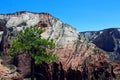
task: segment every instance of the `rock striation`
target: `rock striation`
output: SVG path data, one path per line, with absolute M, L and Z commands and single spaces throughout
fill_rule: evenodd
M 34 26 L 43 27 L 47 30 L 41 35 L 45 38 L 50 38 L 54 39 L 54 40 L 56 44 L 56 48 L 54 52 L 56 54 L 60 57 L 59 60 L 60 61 L 67 66 L 72 65 L 72 66 L 78 64 L 84 60 L 84 59 L 95 52 L 91 51 L 93 50 L 97 47 L 94 44 L 90 43 L 89 43 L 83 38 L 79 32 L 70 26 L 66 24 L 47 13 L 40 13 L 22 12 L 18 12 L 13 14 L 0 15 L 1 23 L 1 27 L 0 25 L 1 31 L 1 42 L 0 47 L 6 54 L 5 50 L 6 51 L 9 45 L 9 44 L 8 36 L 12 36 L 14 37 L 17 31 L 20 31 L 24 28 L 22 27 Z M 77 61 L 78 60 L 80 61 Z
M 0 14 L 0 48 L 1 56 L 6 55 L 8 55 L 7 50 L 8 49 L 10 45 L 9 36 L 15 37 L 16 33 L 19 31 L 23 30 L 23 27 L 36 26 L 45 28 L 45 32 L 42 35 L 43 38 L 50 38 L 54 40 L 56 45 L 56 47 L 53 53 L 59 56 L 59 59 L 56 64 L 55 62 L 52 66 L 54 67 L 51 67 L 49 65 L 45 64 L 37 65 L 35 69 L 41 74 L 38 75 L 45 75 L 43 74 L 47 75 L 48 80 L 49 79 L 51 75 L 51 70 L 53 71 L 52 73 L 56 75 L 51 77 L 60 77 L 58 75 L 58 73 L 53 73 L 57 71 L 58 71 L 61 73 L 68 70 L 68 72 L 71 71 L 73 72 L 68 73 L 71 75 L 74 71 L 72 70 L 77 70 L 78 74 L 82 67 L 86 67 L 84 65 L 88 66 L 93 65 L 99 66 L 101 61 L 101 63 L 111 63 L 112 63 L 110 59 L 108 59 L 110 55 L 106 54 L 106 51 L 104 51 L 104 48 L 102 48 L 97 45 L 93 42 L 92 44 L 91 41 L 91 40 L 96 39 L 96 34 L 92 33 L 88 34 L 90 35 L 85 35 L 89 33 L 80 33 L 75 29 L 69 25 L 64 23 L 58 19 L 47 13 L 35 13 L 23 11 L 22 12 L 18 12 L 11 14 Z M 18 69 L 20 74 L 24 77 L 29 77 L 30 75 L 30 64 L 31 66 L 29 55 L 24 54 L 18 56 L 14 59 L 14 63 Z M 41 68 L 43 71 L 39 72 Z M 43 73 L 45 68 L 45 70 L 46 73 Z M 48 75 L 48 71 L 50 72 Z M 37 76 L 38 78 L 41 76 Z M 101 31 L 100 33 L 97 34 L 101 34 Z M 44 78 L 43 76 L 41 79 Z M 96 43 L 98 42 L 96 41 L 95 41 Z M 40 66 L 42 65 L 43 67 Z M 62 74 L 61 76 L 63 77 Z M 42 79 L 45 80 L 47 79 Z M 111 65 L 113 64 L 109 64 Z M 52 80 L 54 80 L 53 78 Z M 70 80 L 69 78 L 68 80 Z M 50 68 L 50 71 L 49 69 Z

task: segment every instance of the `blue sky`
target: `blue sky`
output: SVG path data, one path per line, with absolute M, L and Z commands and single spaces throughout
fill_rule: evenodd
M 63 21 L 65 23 L 67 23 L 71 25 L 79 31 L 92 31 L 99 30 L 107 28 L 113 28 L 111 27 L 119 28 L 120 26 L 120 0 L 1 0 L 0 3 L 0 13 L 11 13 L 19 11 L 24 11 L 41 12 L 45 12 L 49 13 Z

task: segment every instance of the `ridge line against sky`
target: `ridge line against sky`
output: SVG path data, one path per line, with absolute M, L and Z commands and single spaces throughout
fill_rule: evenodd
M 40 12 L 45 12 L 49 13 L 55 17 L 58 18 L 65 23 L 71 25 L 79 31 L 93 31 L 100 30 L 108 28 L 120 28 L 120 4 L 119 6 L 120 0 L 58 0 L 51 0 L 53 1 L 47 0 L 41 0 L 37 1 L 33 0 L 2 0 L 0 4 L 0 14 L 11 13 L 17 12 L 20 11 Z

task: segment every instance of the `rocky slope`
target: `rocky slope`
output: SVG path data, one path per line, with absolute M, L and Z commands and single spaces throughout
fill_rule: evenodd
M 101 49 L 102 49 L 110 54 L 112 54 L 110 55 L 114 57 L 111 59 L 115 61 L 116 60 L 120 60 L 120 28 L 109 28 L 111 29 L 107 29 L 99 31 L 94 31 L 86 32 L 82 32 L 81 35 L 83 35 L 86 39 L 87 40 L 93 43 L 98 47 Z
M 22 30 L 24 28 L 22 27 L 36 26 L 45 28 L 47 30 L 41 35 L 45 38 L 53 38 L 56 44 L 56 49 L 54 50 L 54 54 L 57 54 L 59 57 L 57 64 L 53 65 L 52 71 L 53 70 L 55 70 L 58 68 L 53 66 L 61 66 L 60 67 L 60 73 L 62 69 L 65 70 L 66 71 L 70 68 L 74 70 L 81 70 L 81 67 L 83 67 L 83 64 L 87 64 L 87 66 L 89 66 L 93 64 L 97 66 L 101 65 L 100 64 L 100 62 L 104 62 L 108 63 L 112 61 L 108 60 L 109 56 L 106 52 L 102 50 L 97 47 L 92 43 L 86 40 L 87 39 L 83 37 L 83 34 L 81 34 L 69 25 L 65 24 L 59 20 L 47 13 L 40 13 L 22 12 L 16 12 L 18 13 L 8 14 L 1 14 L 0 17 L 0 46 L 1 56 L 6 55 L 8 55 L 7 50 L 10 45 L 8 36 L 12 36 L 15 37 L 16 33 L 17 32 Z M 28 55 L 25 54 L 17 56 L 14 60 L 16 61 L 14 63 L 17 67 L 20 73 L 23 77 L 27 77 L 30 76 L 30 59 Z M 45 70 L 47 75 L 49 70 Z M 38 66 L 37 71 L 39 71 L 39 67 L 41 66 Z M 43 70 L 47 68 L 48 66 L 45 68 L 43 68 Z M 112 64 L 113 63 L 109 64 L 112 65 Z M 45 74 L 44 72 L 43 74 Z M 56 72 L 55 74 L 57 74 Z M 62 65 L 62 68 L 61 67 Z M 59 68 L 58 69 L 59 71 Z
M 1 61 L 0 59 L 0 79 L 5 80 L 10 80 L 19 79 L 17 78 L 21 79 L 22 78 L 20 74 L 18 72 L 17 73 L 15 69 L 10 69 L 1 63 L 3 63 L 2 59 Z
M 62 63 L 69 64 L 69 63 L 73 57 L 77 57 L 78 57 L 80 61 L 85 57 L 90 56 L 87 54 L 91 54 L 94 52 L 89 52 L 93 49 L 94 50 L 96 46 L 95 45 L 84 40 L 84 39 L 75 29 L 68 25 L 63 23 L 59 20 L 55 18 L 49 14 L 45 13 L 41 13 L 37 14 L 38 13 L 22 12 L 17 12 L 19 13 L 12 14 L 0 15 L 1 25 L 0 23 L 1 35 L 1 42 L 0 46 L 2 52 L 2 50 L 5 52 L 9 44 L 8 36 L 15 36 L 15 33 L 18 31 L 22 30 L 23 27 L 34 26 L 43 27 L 47 30 L 41 35 L 45 38 L 50 38 L 54 39 L 55 42 L 57 47 L 56 48 L 55 52 L 59 57 L 60 55 L 60 61 L 62 61 Z M 77 58 L 73 59 L 75 60 Z

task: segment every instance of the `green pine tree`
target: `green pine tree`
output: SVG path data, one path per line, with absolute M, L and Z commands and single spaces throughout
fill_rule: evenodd
M 46 39 L 42 38 L 41 34 L 44 32 L 44 29 L 36 27 L 26 27 L 28 28 L 24 28 L 23 31 L 17 33 L 16 37 L 13 39 L 9 39 L 11 40 L 10 49 L 9 47 L 8 51 L 11 57 L 14 57 L 20 54 L 25 53 L 29 54 L 31 57 L 31 71 L 32 77 L 31 75 L 31 80 L 34 80 L 34 65 L 37 64 L 41 63 L 42 62 L 53 62 L 57 60 L 59 58 L 54 54 L 52 54 L 49 50 L 49 52 L 45 50 L 48 49 L 50 50 L 55 48 L 55 44 L 52 39 Z

